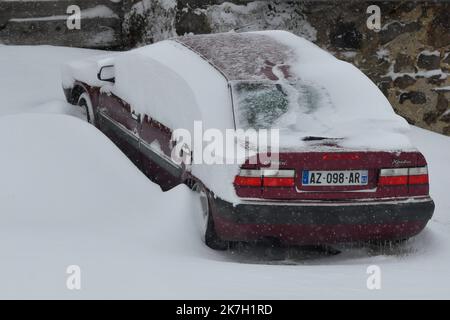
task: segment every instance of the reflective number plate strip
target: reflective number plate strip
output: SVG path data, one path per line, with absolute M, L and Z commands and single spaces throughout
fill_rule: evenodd
M 363 186 L 368 184 L 368 170 L 361 170 L 339 171 L 316 171 L 304 170 L 302 174 L 302 186 L 350 186 L 359 185 Z

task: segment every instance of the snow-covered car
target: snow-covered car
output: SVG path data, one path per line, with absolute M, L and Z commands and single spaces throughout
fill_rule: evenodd
M 427 164 L 425 158 L 410 142 L 405 134 L 409 128 L 407 122 L 395 113 L 387 100 L 376 86 L 365 75 L 352 65 L 339 60 L 310 42 L 287 32 L 277 31 L 182 36 L 126 52 L 68 64 L 63 73 L 63 86 L 69 103 L 85 108 L 87 120 L 104 132 L 146 175 L 166 190 L 184 182 L 199 192 L 202 206 L 202 234 L 207 245 L 216 249 L 225 249 L 232 241 L 251 241 L 270 240 L 290 244 L 327 244 L 339 242 L 405 240 L 421 232 L 433 215 L 434 203 L 430 197 Z M 248 158 L 236 164 L 207 164 L 195 161 L 189 166 L 175 162 L 172 156 L 175 129 L 183 128 L 194 134 L 195 121 L 201 121 L 204 130 L 277 129 L 280 135 L 277 170 L 267 170 L 274 164 Z M 194 147 L 188 146 L 183 152 L 198 156 Z M 148 201 L 151 207 L 151 199 L 130 199 L 130 201 Z

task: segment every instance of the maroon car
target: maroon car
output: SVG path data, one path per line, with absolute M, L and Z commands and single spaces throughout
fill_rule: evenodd
M 87 119 L 106 135 L 149 177 L 166 191 L 183 182 L 200 193 L 202 234 L 207 245 L 216 249 L 225 249 L 232 241 L 258 241 L 267 239 L 289 244 L 328 244 L 340 242 L 405 240 L 419 233 L 433 216 L 434 204 L 430 197 L 427 164 L 423 155 L 411 145 L 405 133 L 409 129 L 405 120 L 394 113 L 389 103 L 377 87 L 356 68 L 335 58 L 306 40 L 286 32 L 268 31 L 252 33 L 234 33 L 184 36 L 123 53 L 70 64 L 64 74 L 65 93 L 68 101 L 85 109 Z M 276 162 L 261 161 L 257 154 L 237 164 L 179 163 L 173 159 L 173 151 L 177 141 L 174 132 L 180 128 L 193 133 L 195 121 L 201 121 L 204 130 L 214 128 L 222 132 L 228 129 L 278 129 L 280 141 Z M 180 151 L 180 156 L 198 157 L 194 146 L 187 144 Z

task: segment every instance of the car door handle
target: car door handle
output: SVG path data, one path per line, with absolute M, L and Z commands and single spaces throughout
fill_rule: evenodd
M 132 111 L 131 114 L 131 116 L 134 120 L 139 121 L 140 119 L 140 115 L 138 114 L 134 111 Z

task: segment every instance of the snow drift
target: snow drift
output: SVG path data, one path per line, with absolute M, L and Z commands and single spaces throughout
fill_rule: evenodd
M 276 298 L 418 298 L 449 297 L 447 271 L 450 258 L 448 247 L 448 210 L 450 206 L 441 187 L 446 181 L 446 176 L 437 174 L 446 166 L 443 156 L 449 156 L 435 151 L 449 144 L 448 138 L 414 129 L 414 138 L 423 146 L 430 160 L 431 175 L 436 177 L 434 188 L 438 211 L 426 232 L 411 241 L 397 253 L 381 255 L 368 252 L 364 249 L 344 249 L 342 254 L 332 258 L 318 255 L 309 257 L 292 250 L 287 260 L 269 261 L 264 253 L 240 251 L 225 253 L 214 252 L 202 244 L 194 222 L 198 208 L 196 195 L 184 186 L 163 194 L 158 187 L 146 179 L 109 140 L 94 128 L 78 119 L 62 115 L 27 115 L 0 117 L 0 146 L 4 151 L 0 168 L 0 286 L 0 298 L 56 298 L 60 299 L 103 298 L 176 298 L 180 299 L 241 298 L 265 299 Z M 383 290 L 371 291 L 366 288 L 366 267 L 373 264 L 381 266 Z M 71 291 L 66 288 L 67 268 L 70 264 L 81 267 L 81 291 Z

